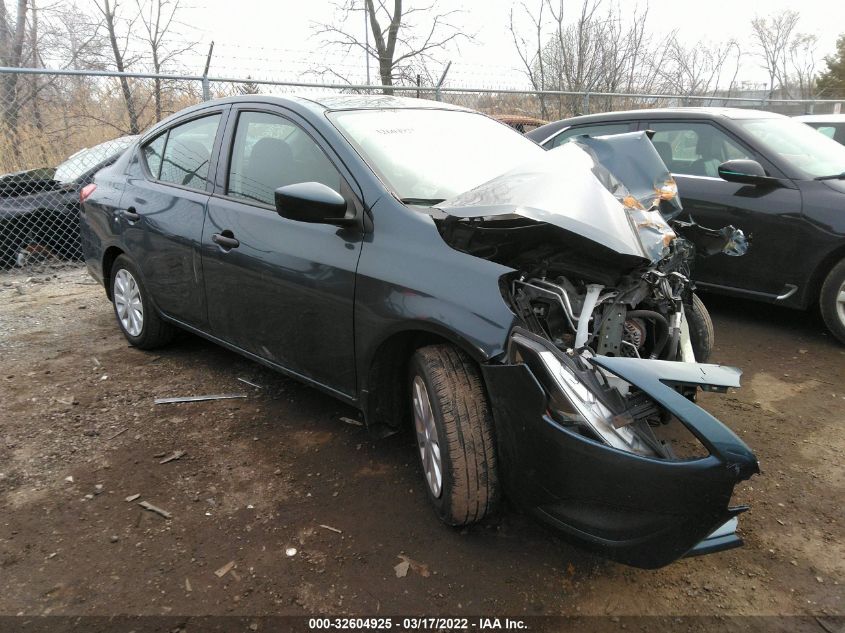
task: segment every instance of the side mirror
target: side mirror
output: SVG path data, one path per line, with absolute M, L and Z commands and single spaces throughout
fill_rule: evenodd
M 324 184 L 315 182 L 304 182 L 281 187 L 275 190 L 274 194 L 276 210 L 282 217 L 303 222 L 331 224 L 341 226 L 349 226 L 355 224 L 357 220 L 354 216 L 347 217 L 347 202 L 340 194 Z
M 767 176 L 764 169 L 758 161 L 747 159 L 736 159 L 727 161 L 719 165 L 718 170 L 718 175 L 724 180 L 731 182 L 754 185 L 765 184 L 773 185 L 778 183 L 778 179 Z

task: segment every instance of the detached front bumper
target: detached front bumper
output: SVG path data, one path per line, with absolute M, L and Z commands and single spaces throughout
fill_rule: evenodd
M 557 423 L 550 414 L 548 388 L 526 363 L 484 366 L 483 370 L 494 411 L 500 469 L 508 496 L 573 541 L 619 562 L 643 568 L 658 568 L 686 555 L 710 553 L 742 545 L 741 539 L 735 534 L 736 516 L 748 508 L 728 506 L 735 484 L 758 472 L 757 458 L 736 435 L 715 418 L 676 391 L 675 386 L 699 386 L 706 389 L 738 386 L 739 371 L 719 366 L 625 358 L 595 357 L 593 362 L 643 391 L 677 418 L 709 452 L 709 456 L 685 461 L 646 457 L 595 441 Z

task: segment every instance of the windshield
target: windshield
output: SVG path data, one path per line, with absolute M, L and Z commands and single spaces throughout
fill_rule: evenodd
M 817 132 L 805 124 L 786 118 L 735 120 L 743 128 L 770 153 L 774 154 L 795 171 L 794 177 L 815 178 L 845 172 L 845 147 Z
M 545 150 L 507 126 L 476 113 L 451 110 L 420 109 L 337 111 L 329 117 L 387 186 L 401 199 L 421 204 L 432 204 L 466 191 L 526 161 L 544 154 Z
M 54 179 L 63 183 L 70 183 L 75 181 L 86 172 L 110 158 L 115 158 L 131 145 L 136 136 L 126 136 L 102 143 L 91 148 L 86 148 L 77 152 L 56 168 Z

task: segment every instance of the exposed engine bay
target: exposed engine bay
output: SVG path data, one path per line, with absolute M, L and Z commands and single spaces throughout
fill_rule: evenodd
M 508 362 L 529 364 L 547 388 L 556 421 L 615 448 L 668 459 L 675 457 L 669 444 L 657 438 L 653 430 L 673 417 L 641 390 L 619 378 L 593 360 L 597 357 L 615 357 L 705 364 L 713 344 L 712 323 L 691 282 L 696 255 L 742 255 L 748 247 L 744 234 L 730 226 L 718 231 L 702 228 L 690 218 L 680 219 L 682 209 L 674 181 L 644 132 L 596 138 L 582 137 L 550 152 L 546 160 L 520 167 L 436 207 L 443 215 L 434 215 L 443 239 L 457 250 L 507 266 L 515 271 L 500 278 L 501 293 L 521 322 L 522 345 L 511 344 Z M 692 400 L 699 385 L 677 384 L 678 391 Z M 526 356 L 526 336 L 532 340 L 533 351 Z

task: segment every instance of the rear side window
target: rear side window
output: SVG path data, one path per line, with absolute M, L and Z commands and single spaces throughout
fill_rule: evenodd
M 209 164 L 221 114 L 214 114 L 173 127 L 166 136 L 166 143 L 161 158 L 158 179 L 162 181 L 196 189 L 206 189 Z M 158 138 L 144 148 L 150 170 L 155 175 L 155 161 L 154 154 L 155 148 L 150 149 L 158 140 Z
M 274 205 L 274 189 L 287 185 L 304 182 L 319 182 L 340 193 L 341 176 L 320 148 L 307 133 L 290 121 L 280 116 L 261 112 L 244 112 L 239 115 L 235 138 L 233 143 L 227 190 L 229 196 L 269 205 Z
M 549 142 L 549 148 L 557 147 L 569 141 L 578 136 L 586 135 L 590 137 L 625 133 L 631 130 L 631 123 L 625 122 L 621 123 L 590 125 L 586 125 L 569 128 L 556 136 Z
M 166 133 L 160 135 L 143 147 L 143 151 L 144 159 L 151 174 L 157 179 L 160 175 L 163 153 L 166 140 Z

